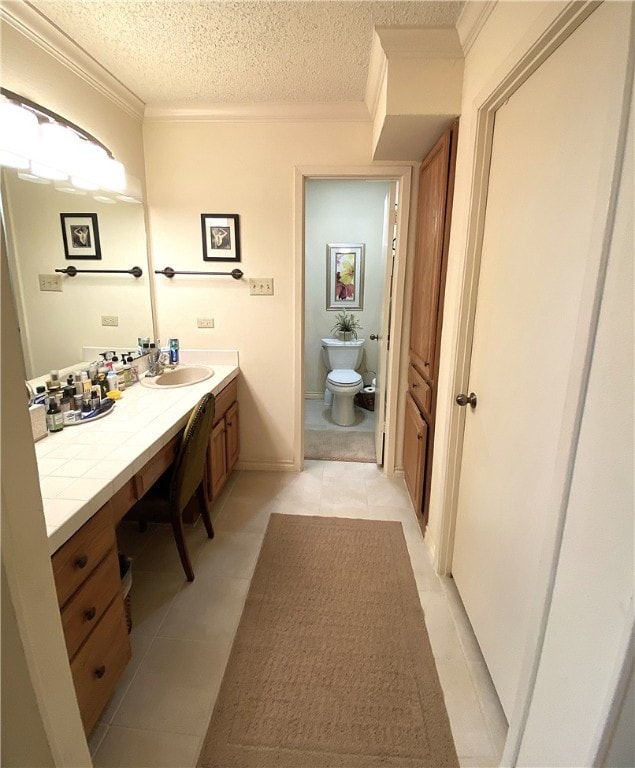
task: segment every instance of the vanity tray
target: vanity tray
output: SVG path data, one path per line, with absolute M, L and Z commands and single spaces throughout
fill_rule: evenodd
M 113 412 L 115 405 L 113 401 L 113 405 L 106 410 L 99 412 L 93 416 L 72 422 L 64 422 L 64 428 L 68 427 L 72 427 L 88 423 L 91 423 L 107 416 Z

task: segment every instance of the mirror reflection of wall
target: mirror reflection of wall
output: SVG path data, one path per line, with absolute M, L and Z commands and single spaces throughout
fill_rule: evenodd
M 89 196 L 73 195 L 56 190 L 51 184 L 37 184 L 19 179 L 14 171 L 2 169 L 2 203 L 7 239 L 10 277 L 18 312 L 27 376 L 33 378 L 54 369 L 64 368 L 82 360 L 82 347 L 88 346 L 119 350 L 135 349 L 138 336 L 153 336 L 148 260 L 143 205 L 123 202 L 101 203 Z M 88 213 L 97 214 L 101 252 L 101 260 L 66 258 L 60 213 L 78 214 Z M 80 274 L 74 277 L 61 275 L 62 292 L 40 290 L 39 275 L 56 275 L 54 270 L 72 265 L 80 269 L 129 269 L 140 266 L 144 273 L 139 279 L 127 274 Z M 102 324 L 102 316 L 116 317 L 118 324 L 114 326 Z

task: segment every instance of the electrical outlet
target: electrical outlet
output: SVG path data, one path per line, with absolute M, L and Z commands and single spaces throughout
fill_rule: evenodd
M 197 318 L 197 328 L 201 329 L 205 329 L 214 328 L 214 322 L 213 318 Z
M 250 278 L 249 281 L 250 295 L 273 295 L 274 292 L 273 287 L 273 278 Z
M 38 274 L 40 291 L 50 291 L 61 292 L 62 290 L 61 274 Z
M 101 318 L 101 322 L 102 326 L 114 327 L 118 327 L 118 316 L 102 315 Z

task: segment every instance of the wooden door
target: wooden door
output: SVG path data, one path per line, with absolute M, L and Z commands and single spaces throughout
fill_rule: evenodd
M 424 485 L 423 480 L 426 456 L 427 445 L 428 427 L 412 397 L 408 394 L 406 398 L 406 409 L 404 431 L 404 454 L 403 458 L 405 482 L 414 505 L 416 509 L 421 509 L 423 501 L 423 495 Z
M 416 513 L 421 516 L 420 523 L 424 529 L 427 521 L 432 471 L 433 447 L 437 391 L 437 375 L 442 323 L 443 302 L 451 217 L 458 128 L 458 119 L 444 133 L 423 161 L 420 173 L 412 304 L 409 358 L 410 369 L 421 381 L 420 393 L 427 386 L 429 396 L 419 412 L 427 422 L 427 449 L 424 453 L 423 465 L 418 472 L 423 487 L 411 490 L 411 497 Z M 412 448 L 404 444 L 404 453 L 409 452 L 411 456 Z
M 608 201 L 621 107 L 629 29 L 623 4 L 606 3 L 593 12 L 496 113 L 473 343 L 469 388 L 479 397 L 476 409 L 467 408 L 452 572 L 506 714 L 512 714 L 523 662 L 523 654 L 534 610 L 535 588 L 546 521 L 559 510 L 551 508 L 558 446 L 573 437 L 562 433 L 561 424 L 570 372 L 583 363 L 572 358 L 587 266 L 596 259 L 589 246 L 597 219 Z
M 446 230 L 446 214 L 451 203 L 450 182 L 451 151 L 455 135 L 451 129 L 446 131 L 424 160 L 420 171 L 416 245 L 413 285 L 414 290 L 411 319 L 410 360 L 428 380 L 434 380 L 436 376 L 435 358 L 439 340 L 437 330 L 441 297 L 445 273 L 445 255 L 449 233 L 449 226 Z

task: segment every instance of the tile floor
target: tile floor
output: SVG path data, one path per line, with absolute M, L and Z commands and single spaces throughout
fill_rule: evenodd
M 451 579 L 438 578 L 433 570 L 402 479 L 387 479 L 375 464 L 308 461 L 302 474 L 235 471 L 214 508 L 216 537 L 209 541 L 201 524 L 186 531 L 196 576 L 194 583 L 186 583 L 169 526 L 150 526 L 146 534 L 139 534 L 135 525 L 123 523 L 118 533 L 121 548 L 133 558 L 132 615 L 132 659 L 114 695 L 89 740 L 95 766 L 188 768 L 195 766 L 222 677 L 270 513 L 326 515 L 401 521 L 404 531 L 445 698 L 461 766 L 497 766 L 506 733 L 506 723 L 479 650 Z M 342 506 L 340 490 L 342 478 L 346 477 L 348 501 Z
M 345 432 L 349 430 L 374 432 L 375 426 L 375 413 L 356 406 L 355 407 L 356 420 L 353 426 L 349 427 L 343 427 L 336 424 L 330 419 L 330 408 L 326 405 L 322 399 L 305 399 L 305 416 L 304 423 L 306 429 L 316 429 L 340 432 Z

